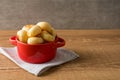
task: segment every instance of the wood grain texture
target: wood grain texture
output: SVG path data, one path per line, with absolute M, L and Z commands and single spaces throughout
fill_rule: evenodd
M 0 79 L 3 80 L 119 80 L 120 78 L 120 30 L 57 30 L 58 35 L 66 40 L 66 45 L 63 47 L 67 49 L 73 50 L 78 54 L 80 55 L 80 58 L 77 58 L 76 60 L 69 62 L 65 64 L 60 65 L 56 67 L 51 68 L 51 69 L 44 73 L 39 77 L 37 77 L 20 68 L 15 64 L 12 62 L 7 58 L 1 54 L 0 55 Z M 1 32 L 0 37 L 0 46 L 7 47 L 12 47 L 12 46 L 9 41 L 9 37 L 15 35 L 16 33 L 16 31 L 12 30 L 14 31 L 5 30 L 7 31 L 0 31 Z

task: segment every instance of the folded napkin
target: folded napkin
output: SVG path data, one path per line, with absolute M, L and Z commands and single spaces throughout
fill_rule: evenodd
M 3 55 L 7 57 L 15 63 L 20 67 L 29 72 L 37 76 L 42 74 L 44 72 L 50 68 L 54 66 L 60 65 L 61 64 L 72 60 L 78 57 L 80 56 L 75 53 L 75 52 L 67 50 L 63 48 L 58 48 L 57 51 L 56 57 L 52 60 L 48 62 L 40 64 L 34 64 L 25 62 L 19 58 L 18 54 L 17 53 L 17 48 L 15 47 L 10 48 L 0 47 L 0 53 L 4 54 Z

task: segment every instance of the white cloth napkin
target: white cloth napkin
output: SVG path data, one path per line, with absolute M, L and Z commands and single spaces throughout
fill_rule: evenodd
M 40 75 L 51 67 L 56 66 L 61 64 L 72 60 L 80 56 L 75 53 L 75 52 L 67 50 L 63 48 L 58 48 L 57 51 L 56 57 L 52 60 L 48 62 L 40 64 L 33 64 L 25 62 L 19 58 L 18 54 L 17 53 L 17 48 L 15 47 L 10 48 L 0 47 L 0 53 L 1 53 L 5 56 L 7 57 L 15 63 L 20 67 L 29 72 L 37 76 Z

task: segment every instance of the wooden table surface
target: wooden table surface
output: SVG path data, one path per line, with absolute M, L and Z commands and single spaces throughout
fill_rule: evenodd
M 64 47 L 64 48 L 75 51 L 76 53 L 80 55 L 80 57 L 75 60 L 69 62 L 52 68 L 47 71 L 40 76 L 38 77 L 33 75 L 22 69 L 15 64 L 7 58 L 1 54 L 0 55 L 0 80 L 120 80 L 120 30 L 57 30 L 58 35 L 66 40 L 66 44 Z M 10 31 L 9 30 L 3 31 L 1 29 L 0 34 L 0 46 L 5 47 L 13 47 L 8 40 L 10 36 L 12 36 L 16 34 L 16 30 Z

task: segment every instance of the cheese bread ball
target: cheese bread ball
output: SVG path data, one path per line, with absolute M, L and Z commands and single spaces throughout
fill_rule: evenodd
M 44 40 L 40 37 L 32 37 L 28 38 L 28 39 L 27 43 L 30 44 L 40 44 L 44 42 Z
M 37 25 L 40 26 L 41 29 L 48 32 L 54 36 L 56 36 L 56 33 L 54 28 L 47 22 L 38 22 Z
M 17 36 L 19 40 L 20 41 L 24 43 L 26 43 L 28 38 L 27 33 L 25 30 L 20 30 L 17 32 Z
M 52 28 L 50 24 L 47 22 L 38 22 L 37 25 L 40 26 L 41 29 L 49 32 L 50 34 L 52 32 Z
M 34 37 L 41 33 L 41 28 L 39 26 L 35 25 L 33 27 L 28 30 L 27 35 L 30 37 Z
M 55 29 L 53 27 L 51 30 L 51 35 L 55 37 L 57 35 Z
M 27 25 L 23 26 L 22 30 L 28 31 L 31 27 L 32 28 L 33 25 L 29 24 L 31 25 Z
M 53 36 L 46 31 L 42 31 L 41 33 L 41 37 L 46 41 L 50 42 L 55 40 L 55 36 Z

